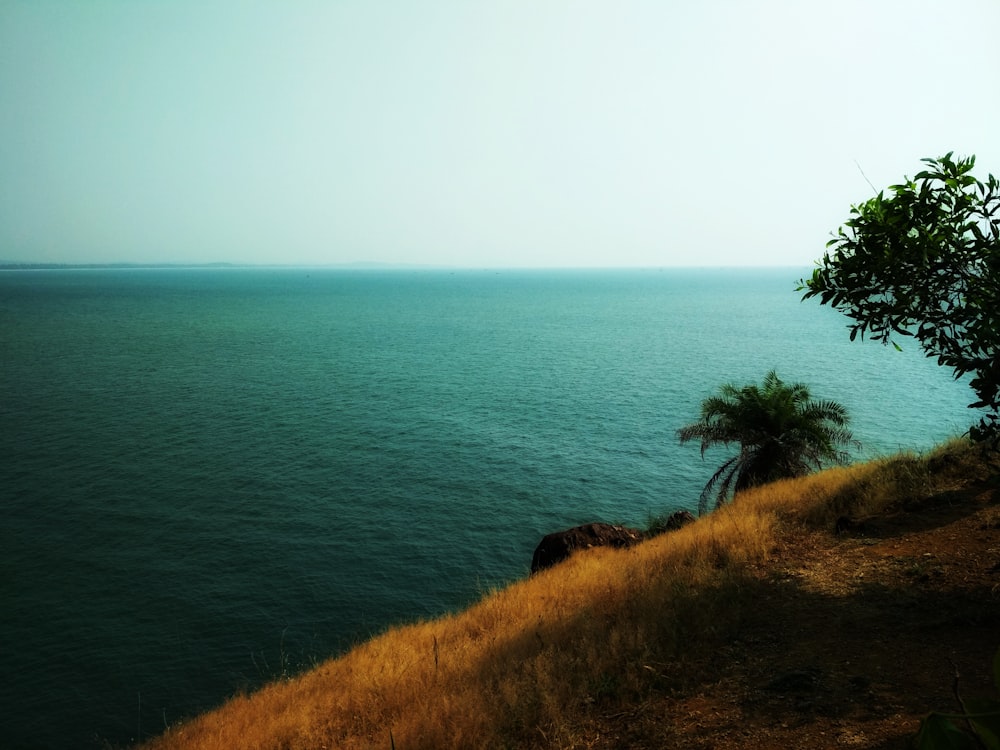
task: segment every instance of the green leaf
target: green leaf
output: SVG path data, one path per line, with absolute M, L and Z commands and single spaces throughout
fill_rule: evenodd
M 990 750 L 1000 750 L 1000 704 L 994 701 L 984 700 L 972 700 L 966 699 L 966 709 L 970 712 L 968 720 L 973 726 L 978 736 Z
M 932 713 L 922 722 L 916 741 L 917 750 L 974 750 L 975 744 L 971 737 L 960 731 L 946 718 L 940 714 Z
M 923 169 L 913 178 L 905 177 L 871 199 L 851 206 L 849 218 L 827 242 L 821 265 L 810 280 L 801 280 L 798 290 L 804 300 L 813 297 L 850 317 L 855 322 L 848 326 L 852 340 L 868 338 L 901 348 L 891 336 L 914 336 L 921 349 L 960 376 L 969 373 L 978 376 L 970 383 L 978 399 L 974 407 L 1000 408 L 1000 377 L 994 366 L 1000 338 L 1000 325 L 992 311 L 1000 308 L 1000 182 L 991 174 L 985 186 L 970 174 L 974 157 L 956 158 L 951 151 L 938 159 L 922 158 Z
M 969 721 L 973 726 L 977 735 L 984 745 L 990 750 L 1000 750 L 1000 713 L 996 713 L 985 716 L 970 717 Z

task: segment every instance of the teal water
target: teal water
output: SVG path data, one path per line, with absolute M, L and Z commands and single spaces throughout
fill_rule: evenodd
M 143 738 L 236 692 L 298 670 L 389 625 L 462 607 L 495 585 L 526 575 L 534 546 L 544 533 L 594 519 L 644 525 L 652 514 L 696 506 L 699 491 L 717 464 L 675 440 L 676 428 L 697 418 L 699 402 L 723 382 L 757 382 L 773 367 L 785 381 L 807 382 L 815 397 L 837 399 L 849 408 L 866 456 L 929 447 L 968 428 L 971 391 L 911 346 L 904 352 L 848 340 L 845 318 L 794 293 L 807 269 L 517 272 L 335 271 L 318 269 L 62 270 L 0 272 L 0 489 L 5 515 L 0 538 L 0 747 L 85 747 Z

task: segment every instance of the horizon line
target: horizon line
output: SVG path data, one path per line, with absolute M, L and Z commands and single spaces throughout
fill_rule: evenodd
M 211 262 L 48 262 L 2 260 L 0 264 L 0 270 L 167 269 L 201 268 L 234 269 L 297 269 L 302 268 L 336 270 L 436 270 L 459 271 L 575 271 L 628 270 L 682 270 L 800 268 L 810 264 L 764 263 L 756 264 L 660 264 L 644 265 L 530 266 L 468 265 L 402 263 L 372 261 L 361 261 L 330 263 L 259 263 L 219 261 Z

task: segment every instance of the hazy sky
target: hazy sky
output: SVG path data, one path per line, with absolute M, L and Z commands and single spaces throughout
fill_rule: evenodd
M 879 188 L 920 170 L 919 158 L 951 151 L 978 154 L 977 174 L 1000 173 L 1000 0 L 649 0 L 572 0 L 245 2 L 0 0 L 0 259 L 47 262 L 164 262 L 332 263 L 370 261 L 470 266 L 809 265 L 854 204 L 873 193 L 858 168 Z

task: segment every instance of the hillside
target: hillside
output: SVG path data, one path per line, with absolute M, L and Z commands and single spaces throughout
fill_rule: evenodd
M 720 748 L 905 748 L 929 709 L 954 707 L 955 670 L 963 695 L 990 693 L 990 659 L 1000 645 L 1000 458 L 958 441 L 923 457 L 905 455 L 779 483 L 741 495 L 737 501 L 687 527 L 626 550 L 593 550 L 498 592 L 455 616 L 394 629 L 303 675 L 233 699 L 215 711 L 173 728 L 147 746 L 154 750 L 181 748 Z

